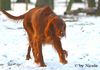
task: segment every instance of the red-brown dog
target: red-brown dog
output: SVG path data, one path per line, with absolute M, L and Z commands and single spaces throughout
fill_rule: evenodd
M 34 8 L 30 10 L 26 13 L 22 15 L 18 16 L 14 16 L 6 12 L 5 10 L 1 10 L 2 12 L 10 18 L 16 20 L 23 19 L 23 24 L 24 28 L 26 31 L 28 35 L 29 41 L 28 53 L 27 54 L 26 59 L 30 59 L 30 51 L 32 47 L 33 56 L 34 54 L 34 59 L 36 63 L 40 64 L 40 66 L 46 66 L 43 59 L 42 50 L 42 44 L 52 44 L 58 53 L 59 57 L 61 63 L 66 64 L 67 62 L 66 58 L 65 60 L 65 54 L 67 57 L 67 54 L 68 56 L 67 51 L 63 50 L 62 48 L 61 39 L 60 41 L 61 37 L 65 36 L 66 28 L 66 26 L 63 20 L 58 17 L 49 7 L 50 6 L 43 6 L 45 7 L 40 7 Z M 48 48 L 47 50 L 49 50 Z

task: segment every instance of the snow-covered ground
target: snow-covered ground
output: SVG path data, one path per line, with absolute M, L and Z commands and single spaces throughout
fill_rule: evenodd
M 64 21 L 66 21 L 67 28 L 66 29 L 66 38 L 62 38 L 62 45 L 64 49 L 68 51 L 68 58 L 65 58 L 68 60 L 68 64 L 62 65 L 64 64 L 59 63 L 58 55 L 57 54 L 54 49 L 53 49 L 51 45 L 45 45 L 43 48 L 43 53 L 45 62 L 47 66 L 48 67 L 40 67 L 33 62 L 34 58 L 33 58 L 29 60 L 25 60 L 26 55 L 28 46 L 27 35 L 24 29 L 23 28 L 22 20 L 18 21 L 14 21 L 8 18 L 0 12 L 0 70 L 100 70 L 100 17 L 90 16 L 72 16 L 75 18 L 64 18 Z M 18 15 L 23 13 L 24 12 L 25 12 L 24 8 L 24 4 L 14 4 L 14 11 L 10 11 L 8 12 L 14 15 Z M 65 2 L 65 0 L 57 0 L 56 7 L 54 11 L 58 14 L 62 15 L 65 9 L 65 5 L 61 3 Z M 19 8 L 20 6 L 20 10 L 18 10 Z M 30 6 L 31 7 L 35 5 Z M 61 11 L 58 10 L 61 9 Z

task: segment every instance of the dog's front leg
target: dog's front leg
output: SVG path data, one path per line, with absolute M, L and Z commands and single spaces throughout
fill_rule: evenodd
M 36 53 L 35 60 L 36 63 L 40 64 L 40 67 L 46 67 L 46 66 L 43 59 L 42 50 L 42 45 L 41 41 L 36 39 L 37 40 L 33 40 L 35 41 L 34 44 L 34 50 L 35 48 L 34 52 Z

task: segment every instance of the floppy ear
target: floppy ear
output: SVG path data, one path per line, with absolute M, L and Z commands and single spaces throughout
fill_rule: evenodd
M 55 20 L 59 18 L 56 16 L 55 16 L 51 19 L 50 19 L 45 29 L 45 36 L 47 37 L 51 35 L 53 35 L 54 37 L 55 33 L 55 26 L 56 26 L 55 22 L 56 24 Z
M 51 36 L 53 36 L 55 32 L 54 27 L 52 23 L 50 23 L 46 26 L 45 31 L 45 35 L 46 37 Z

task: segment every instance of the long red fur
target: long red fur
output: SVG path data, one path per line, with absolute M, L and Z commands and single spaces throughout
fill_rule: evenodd
M 23 19 L 23 24 L 24 28 L 26 31 L 28 35 L 29 41 L 28 53 L 27 54 L 26 59 L 30 59 L 31 58 L 30 55 L 31 48 L 32 48 L 32 52 L 34 57 L 34 61 L 38 64 L 43 67 L 46 66 L 43 59 L 42 50 L 42 44 L 46 44 L 46 43 L 48 44 L 49 43 L 53 45 L 57 52 L 59 56 L 60 62 L 64 64 L 68 63 L 67 62 L 67 59 L 66 61 L 65 56 L 68 56 L 68 54 L 66 50 L 63 50 L 60 38 L 58 37 L 62 35 L 61 34 L 63 31 L 65 34 L 65 30 L 64 30 L 66 26 L 64 22 L 65 21 L 63 21 L 51 10 L 49 6 L 44 6 L 42 7 L 34 8 L 30 10 L 24 14 L 19 16 L 14 16 L 8 13 L 4 10 L 1 10 L 7 17 L 12 19 L 17 20 Z M 47 50 L 49 50 L 48 48 Z
M 18 16 L 14 16 L 10 14 L 4 10 L 3 9 L 1 10 L 0 11 L 4 13 L 8 18 L 16 20 L 23 19 L 24 19 L 24 18 L 26 14 L 26 13 L 22 15 Z

